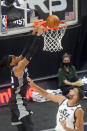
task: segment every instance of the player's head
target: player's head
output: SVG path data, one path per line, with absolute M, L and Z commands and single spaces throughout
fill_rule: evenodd
M 74 98 L 78 101 L 82 99 L 83 99 L 84 95 L 84 91 L 79 88 L 74 88 L 70 90 L 68 95 L 69 99 L 74 99 Z
M 10 55 L 3 57 L 1 61 L 0 59 L 0 67 L 13 66 L 14 66 L 19 62 L 19 58 L 14 55 Z
M 14 55 L 10 55 L 9 54 L 8 59 L 10 59 L 9 64 L 10 66 L 14 66 L 17 65 L 20 60 L 20 58 Z
M 62 56 L 62 64 L 60 65 L 65 66 L 69 66 L 71 61 L 71 55 L 70 55 L 66 53 Z

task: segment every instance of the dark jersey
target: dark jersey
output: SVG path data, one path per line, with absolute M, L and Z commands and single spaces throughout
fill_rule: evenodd
M 26 67 L 24 70 L 24 74 L 20 77 L 19 78 L 15 77 L 13 70 L 14 66 L 11 71 L 11 88 L 13 93 L 15 90 L 16 95 L 18 93 L 22 95 L 22 97 L 26 97 L 25 96 L 26 91 L 29 86 L 26 78 L 28 77 L 26 76 L 29 76 L 28 70 Z
M 15 77 L 13 70 L 14 66 L 11 70 L 11 90 L 12 96 L 9 103 L 10 105 L 10 107 L 12 115 L 11 114 L 12 118 L 12 122 L 17 122 L 22 118 L 28 115 L 30 115 L 30 111 L 27 109 L 26 102 L 25 98 L 26 92 L 29 86 L 26 78 L 28 75 L 29 77 L 28 70 L 26 67 L 24 70 L 24 74 L 20 77 L 19 78 Z

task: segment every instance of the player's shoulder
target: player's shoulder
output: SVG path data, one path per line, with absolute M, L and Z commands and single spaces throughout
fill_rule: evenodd
M 61 96 L 60 102 L 59 105 L 62 105 L 63 103 L 67 103 L 68 99 L 64 96 Z
M 78 109 L 77 107 L 76 113 L 75 113 L 77 117 L 80 113 L 80 115 L 84 115 L 84 111 L 80 106 Z
M 76 109 L 78 110 L 76 111 L 80 112 L 84 112 L 82 108 L 83 107 L 80 107 Z

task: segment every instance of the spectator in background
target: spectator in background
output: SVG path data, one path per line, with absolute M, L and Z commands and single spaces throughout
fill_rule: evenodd
M 80 80 L 78 80 L 78 76 L 77 75 L 75 65 L 74 67 L 71 63 L 71 55 L 70 55 L 66 53 L 62 56 L 62 60 L 60 68 L 58 70 L 58 85 L 61 90 L 62 90 L 62 94 L 66 96 L 69 92 L 69 90 L 75 87 L 76 86 L 80 87 L 82 85 L 82 81 Z

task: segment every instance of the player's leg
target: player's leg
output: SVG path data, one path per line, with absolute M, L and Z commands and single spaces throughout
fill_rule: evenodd
M 26 131 L 24 125 L 22 124 L 20 125 L 18 125 L 16 126 L 18 131 Z
M 21 120 L 24 126 L 25 130 L 26 131 L 35 131 L 33 121 L 32 123 L 31 116 L 27 115 L 28 116 L 23 117 Z
M 16 111 L 10 109 L 11 111 L 11 125 L 17 127 L 17 130 L 20 131 L 25 131 L 24 125 L 23 125 L 22 121 L 19 121 L 17 115 L 15 113 Z M 12 106 L 10 105 L 9 105 L 10 107 Z

